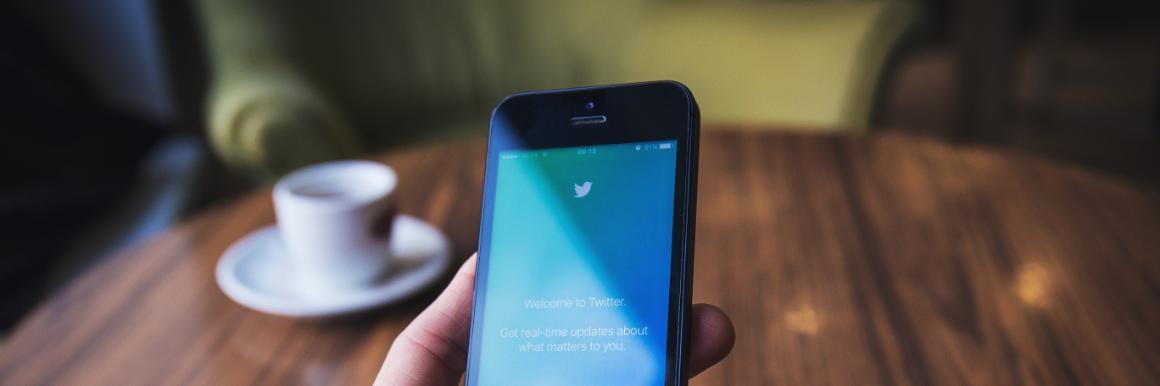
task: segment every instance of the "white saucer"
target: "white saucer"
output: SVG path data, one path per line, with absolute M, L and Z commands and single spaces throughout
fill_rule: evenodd
M 296 279 L 288 260 L 276 225 L 267 226 L 251 233 L 231 245 L 220 258 L 216 268 L 217 283 L 226 295 L 243 306 L 266 313 L 294 317 L 324 317 L 356 312 L 388 304 L 400 300 L 429 286 L 445 272 L 450 262 L 450 245 L 443 233 L 432 225 L 412 216 L 400 215 L 394 219 L 392 238 L 389 248 L 390 261 L 386 273 L 374 283 L 362 288 L 328 292 L 326 296 L 309 296 L 303 293 L 302 286 L 295 283 Z

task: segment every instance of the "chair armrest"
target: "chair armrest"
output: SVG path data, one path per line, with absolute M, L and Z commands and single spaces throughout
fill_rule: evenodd
M 220 157 L 231 167 L 263 177 L 275 177 L 307 164 L 329 160 L 353 157 L 363 153 L 361 142 L 342 114 L 324 97 L 302 80 L 290 75 L 278 75 L 266 72 L 235 81 L 217 82 L 211 94 L 209 127 L 211 144 Z
M 276 177 L 298 167 L 320 161 L 357 156 L 362 152 L 362 143 L 342 111 L 295 65 L 289 53 L 290 44 L 282 41 L 281 26 L 271 18 L 276 15 L 278 4 L 262 1 L 201 0 L 200 5 L 211 66 L 212 78 L 207 102 L 210 141 L 216 153 L 231 167 L 262 177 Z

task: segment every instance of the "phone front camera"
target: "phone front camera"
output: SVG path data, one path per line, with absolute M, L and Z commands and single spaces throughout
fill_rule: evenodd
M 585 110 L 593 110 L 595 107 L 595 103 L 591 101 L 587 101 L 584 106 Z

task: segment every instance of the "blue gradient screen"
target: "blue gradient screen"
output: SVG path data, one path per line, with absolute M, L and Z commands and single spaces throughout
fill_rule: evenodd
M 486 283 L 482 311 L 480 366 L 474 384 L 486 385 L 662 385 L 665 378 L 677 141 L 655 141 L 610 145 L 502 152 L 498 154 Z

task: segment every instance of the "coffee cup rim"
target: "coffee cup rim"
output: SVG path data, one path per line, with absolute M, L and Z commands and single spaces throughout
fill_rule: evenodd
M 320 163 L 298 169 L 284 176 L 275 183 L 274 190 L 274 198 L 279 201 L 299 203 L 305 206 L 320 210 L 334 210 L 362 206 L 376 201 L 392 193 L 397 185 L 397 176 L 393 169 L 382 163 L 366 160 L 340 160 Z M 355 178 L 362 184 L 366 184 L 366 188 L 355 191 L 354 194 L 340 199 L 307 195 L 298 192 L 309 184 L 328 178 Z

